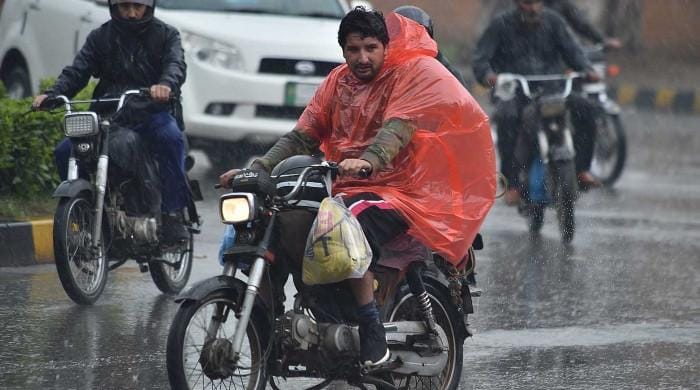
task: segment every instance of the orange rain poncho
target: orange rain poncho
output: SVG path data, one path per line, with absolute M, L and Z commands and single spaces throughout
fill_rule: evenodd
M 370 192 L 379 195 L 401 213 L 409 223 L 409 234 L 457 265 L 466 254 L 494 201 L 496 186 L 495 158 L 488 117 L 469 93 L 436 59 L 437 46 L 423 27 L 392 12 L 386 18 L 390 39 L 387 56 L 381 70 L 374 80 L 364 83 L 355 78 L 345 64 L 334 69 L 318 89 L 298 123 L 297 128 L 320 141 L 327 160 L 339 162 L 348 158 L 358 158 L 372 142 L 384 122 L 393 118 L 410 121 L 417 129 L 408 145 L 383 169 L 374 173 L 370 179 L 342 178 L 335 183 L 333 192 L 351 194 Z

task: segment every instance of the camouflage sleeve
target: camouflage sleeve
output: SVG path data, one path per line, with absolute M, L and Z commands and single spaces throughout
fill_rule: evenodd
M 410 141 L 415 131 L 415 127 L 407 121 L 396 118 L 387 120 L 378 133 L 373 142 L 365 151 L 360 158 L 370 162 L 375 172 L 384 168 Z
M 251 164 L 251 168 L 263 169 L 269 172 L 281 161 L 291 156 L 298 155 L 310 155 L 318 150 L 320 142 L 309 135 L 304 133 L 298 129 L 294 129 L 280 138 L 266 154 L 262 157 L 257 159 Z

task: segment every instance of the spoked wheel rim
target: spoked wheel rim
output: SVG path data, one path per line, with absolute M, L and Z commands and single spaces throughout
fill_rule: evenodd
M 93 295 L 101 288 L 103 275 L 107 266 L 102 243 L 95 248 L 92 245 L 92 233 L 95 222 L 94 213 L 88 200 L 81 198 L 72 203 L 68 212 L 69 217 L 65 231 L 66 252 L 71 277 L 76 285 L 85 295 Z
M 447 338 L 441 342 L 448 347 L 448 361 L 446 366 L 442 373 L 438 377 L 402 376 L 395 376 L 394 381 L 396 386 L 402 389 L 419 390 L 438 390 L 447 389 L 452 387 L 454 383 L 450 383 L 450 378 L 453 378 L 456 370 L 456 354 L 457 350 L 455 330 L 449 319 L 449 315 L 446 309 L 439 300 L 431 294 L 429 294 L 434 315 L 437 323 L 442 329 Z M 410 294 L 404 296 L 394 309 L 389 321 L 410 320 L 416 320 L 422 318 L 419 311 L 415 298 Z
M 192 260 L 192 244 L 193 238 L 191 233 L 187 241 L 177 245 L 167 247 L 163 249 L 162 258 L 169 264 L 159 264 L 165 276 L 173 283 L 179 283 L 189 277 L 189 266 Z
M 248 337 L 244 337 L 240 355 L 235 360 L 231 348 L 237 320 L 232 302 L 223 298 L 218 298 L 209 301 L 197 308 L 190 320 L 185 332 L 182 353 L 182 365 L 189 389 L 257 389 L 262 380 L 263 371 L 261 365 L 263 361 L 260 339 L 254 326 L 248 326 Z M 206 340 L 207 329 L 210 325 L 211 319 L 217 311 L 217 307 L 224 307 L 223 314 L 224 321 L 219 328 L 214 339 Z

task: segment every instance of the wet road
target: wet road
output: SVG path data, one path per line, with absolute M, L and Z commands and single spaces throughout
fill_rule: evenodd
M 466 341 L 462 389 L 631 389 L 700 388 L 700 179 L 700 117 L 627 112 L 625 116 L 631 152 L 626 170 L 614 191 L 593 191 L 582 196 L 577 209 L 578 229 L 572 247 L 561 246 L 553 216 L 549 215 L 541 239 L 530 240 L 524 220 L 513 210 L 498 203 L 483 228 L 487 248 L 477 254 L 478 284 L 484 291 L 472 320 L 473 338 Z M 171 297 L 161 296 L 147 274 L 141 274 L 135 266 L 124 267 L 112 273 L 105 293 L 94 307 L 77 307 L 64 295 L 53 266 L 0 268 L 0 359 L 0 389 L 167 389 L 164 355 L 168 327 L 176 309 Z M 222 225 L 217 222 L 215 194 L 212 190 L 200 208 L 206 219 L 203 236 L 198 237 L 192 281 L 216 274 L 220 270 L 215 259 Z M 211 184 L 214 176 L 202 159 L 194 174 Z

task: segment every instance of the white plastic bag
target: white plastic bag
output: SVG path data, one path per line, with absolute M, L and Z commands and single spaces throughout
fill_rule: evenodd
M 358 221 L 346 207 L 341 198 L 325 198 L 321 203 L 319 210 L 308 237 L 302 267 L 302 279 L 305 284 L 310 285 L 334 283 L 350 278 L 361 278 L 370 266 L 372 258 L 372 251 Z

